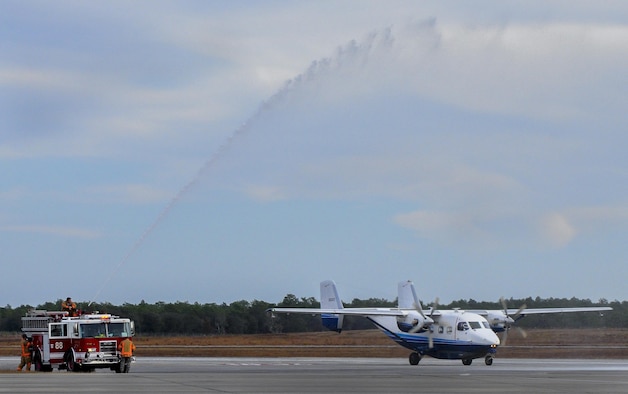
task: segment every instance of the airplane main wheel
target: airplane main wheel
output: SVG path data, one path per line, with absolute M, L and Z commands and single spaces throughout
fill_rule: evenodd
M 409 361 L 410 365 L 418 365 L 421 359 L 421 355 L 416 352 L 414 352 L 409 355 Z
M 487 355 L 485 358 L 485 363 L 488 367 L 489 366 L 493 364 L 493 357 L 491 355 Z
M 463 365 L 467 365 L 467 366 L 472 364 L 472 359 L 462 359 L 462 361 Z

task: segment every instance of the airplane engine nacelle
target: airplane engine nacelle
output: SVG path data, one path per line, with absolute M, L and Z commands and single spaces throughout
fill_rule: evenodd
M 409 312 L 408 314 L 402 317 L 397 317 L 397 324 L 399 329 L 404 332 L 423 332 L 426 328 L 426 323 L 428 323 L 425 318 L 416 312 Z
M 489 312 L 486 318 L 490 325 L 491 329 L 495 332 L 501 332 L 505 330 L 510 324 L 514 322 L 514 320 L 502 312 L 498 312 L 494 311 L 495 312 Z

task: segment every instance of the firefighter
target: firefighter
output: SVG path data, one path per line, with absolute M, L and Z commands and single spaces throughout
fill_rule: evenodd
M 118 350 L 120 351 L 120 372 L 124 373 L 128 373 L 130 368 L 131 359 L 136 349 L 136 347 L 129 337 L 120 342 L 118 346 Z
M 26 371 L 30 371 L 32 361 L 31 357 L 33 349 L 32 339 L 28 338 L 26 334 L 22 334 L 21 351 L 21 360 L 19 366 L 17 367 L 17 371 L 22 371 L 23 367 L 26 366 Z
M 77 308 L 76 304 L 72 301 L 71 297 L 67 297 L 66 301 L 63 301 L 61 307 L 62 305 L 62 311 L 66 311 L 70 317 L 74 317 L 77 316 Z

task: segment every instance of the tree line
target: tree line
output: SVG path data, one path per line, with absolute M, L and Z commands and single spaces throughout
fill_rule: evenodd
M 299 297 L 289 294 L 278 304 L 255 300 L 250 302 L 244 300 L 233 302 L 229 304 L 176 302 L 172 303 L 159 302 L 152 304 L 142 301 L 138 304 L 115 305 L 108 303 L 92 303 L 88 312 L 98 311 L 130 318 L 135 321 L 136 335 L 209 335 L 279 333 L 323 331 L 320 316 L 293 314 L 288 315 L 280 314 L 273 316 L 266 311 L 273 307 L 291 307 L 314 308 L 320 307 L 319 301 L 312 297 Z M 595 303 L 587 299 L 567 298 L 551 298 L 545 299 L 529 297 L 525 299 L 512 299 L 506 300 L 508 308 L 515 309 L 525 304 L 529 308 L 609 306 L 614 309 L 603 314 L 593 312 L 546 315 L 530 315 L 518 321 L 517 325 L 523 328 L 576 328 L 597 327 L 622 328 L 628 326 L 628 302 L 600 300 Z M 21 318 L 29 309 L 61 310 L 61 299 L 35 306 L 25 305 L 14 308 L 8 305 L 0 308 L 0 332 L 19 332 L 21 328 Z M 503 305 L 498 302 L 481 302 L 470 300 L 458 300 L 446 305 L 436 305 L 441 309 L 503 309 Z M 348 303 L 344 303 L 345 307 L 396 307 L 397 301 L 374 298 L 364 300 L 354 299 Z M 353 316 L 345 316 L 343 330 L 369 329 L 374 327 L 367 319 Z M 429 314 L 429 304 L 424 308 Z

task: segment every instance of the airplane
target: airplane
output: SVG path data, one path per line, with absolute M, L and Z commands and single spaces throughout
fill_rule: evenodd
M 326 280 L 320 283 L 321 308 L 292 308 L 276 307 L 267 309 L 273 317 L 276 313 L 321 315 L 323 327 L 341 333 L 344 316 L 348 315 L 361 316 L 366 318 L 391 339 L 400 345 L 412 351 L 409 356 L 409 364 L 418 365 L 423 356 L 428 356 L 439 359 L 460 359 L 464 365 L 471 365 L 474 358 L 484 358 L 485 365 L 492 365 L 500 340 L 495 332 L 504 332 L 504 337 L 515 322 L 526 315 L 577 312 L 599 312 L 613 310 L 609 307 L 547 308 L 528 308 L 524 305 L 517 309 L 508 309 L 502 299 L 504 310 L 439 310 L 431 305 L 428 310 L 424 311 L 418 299 L 413 282 L 403 281 L 398 283 L 398 308 L 344 308 L 334 281 Z

